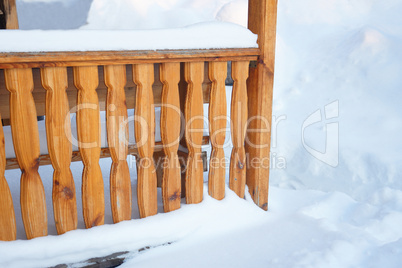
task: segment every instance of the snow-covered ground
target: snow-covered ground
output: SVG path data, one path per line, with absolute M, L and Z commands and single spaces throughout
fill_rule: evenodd
M 0 267 L 41 267 L 75 262 L 120 251 L 131 251 L 122 267 L 279 267 L 401 267 L 402 259 L 402 170 L 401 137 L 402 123 L 402 2 L 398 0 L 381 1 L 377 0 L 279 0 L 276 69 L 275 77 L 271 166 L 268 213 L 258 209 L 248 197 L 244 200 L 238 198 L 228 189 L 224 200 L 219 202 L 204 195 L 204 201 L 197 205 L 183 205 L 180 210 L 139 220 L 134 201 L 134 220 L 114 225 L 107 225 L 87 230 L 78 230 L 56 237 L 54 225 L 49 227 L 50 236 L 29 241 L 0 242 Z M 84 29 L 116 28 L 135 29 L 174 27 L 217 19 L 245 24 L 247 13 L 247 1 L 243 0 L 118 0 L 112 8 L 111 1 L 93 0 Z M 18 238 L 24 238 L 19 205 L 19 170 L 5 173 L 13 194 L 18 224 Z M 88 1 L 34 0 L 19 0 L 18 7 L 34 5 L 51 5 L 66 8 L 88 5 Z M 51 189 L 52 167 L 40 167 L 40 172 L 45 185 L 49 215 L 49 223 L 53 222 L 51 208 Z M 110 160 L 102 160 L 101 164 L 107 190 Z M 72 165 L 74 178 L 79 178 L 83 167 L 79 162 Z M 106 223 L 111 223 L 110 204 L 106 204 Z M 135 251 L 146 246 L 156 247 L 140 252 Z M 135 167 L 131 171 L 135 190 Z M 31 11 L 27 8 L 20 11 L 20 16 Z M 76 188 L 80 190 L 80 181 L 76 179 Z M 79 220 L 79 228 L 83 228 L 82 216 Z M 34 16 L 38 20 L 45 20 L 44 16 Z M 77 201 L 82 198 L 77 190 Z

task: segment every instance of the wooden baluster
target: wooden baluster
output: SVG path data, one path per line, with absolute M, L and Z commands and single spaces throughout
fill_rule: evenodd
M 226 90 L 225 86 L 225 82 L 227 75 L 227 62 L 209 62 L 209 78 L 212 82 L 212 86 L 210 94 L 209 117 L 209 126 L 212 149 L 210 158 L 208 187 L 210 196 L 214 197 L 215 199 L 222 200 L 225 195 L 225 154 L 223 148 L 225 141 L 227 118 Z
M 22 217 L 26 233 L 28 239 L 47 235 L 47 213 L 44 188 L 38 172 L 40 151 L 39 136 L 37 125 L 37 118 L 34 100 L 32 95 L 33 85 L 33 81 L 32 70 L 27 68 L 21 69 L 5 69 L 4 71 L 6 86 L 7 90 L 11 92 L 10 97 L 10 104 L 11 126 L 14 148 L 19 165 L 22 171 L 21 182 L 21 191 L 20 200 Z
M 162 183 L 162 194 L 164 207 L 164 211 L 167 212 L 180 208 L 181 194 L 181 172 L 177 152 L 179 147 L 180 135 L 180 122 L 181 118 L 179 93 L 178 84 L 180 80 L 180 63 L 164 63 L 160 65 L 161 82 L 163 83 L 162 96 L 161 119 L 160 125 L 162 142 L 164 146 L 163 149 L 166 157 L 164 165 Z
M 248 111 L 247 86 L 246 82 L 248 77 L 248 73 L 249 61 L 241 61 L 239 62 L 232 62 L 232 77 L 234 81 L 232 93 L 231 108 L 231 133 L 233 145 L 230 164 L 230 174 L 229 187 L 240 197 L 244 199 L 246 179 L 246 157 L 244 143 L 245 145 L 245 137 L 247 125 Z
M 184 67 L 185 69 L 185 79 L 188 84 L 185 105 L 185 120 L 186 124 L 185 129 L 185 137 L 189 153 L 187 162 L 186 179 L 186 203 L 189 204 L 200 203 L 203 198 L 203 168 L 201 147 L 203 134 L 203 101 L 202 84 L 204 77 L 204 62 L 195 62 L 193 63 L 185 63 Z
M 62 234 L 66 232 L 77 228 L 77 212 L 75 188 L 74 180 L 70 168 L 71 158 L 72 154 L 71 133 L 69 106 L 66 90 L 68 86 L 67 71 L 65 67 L 47 67 L 41 69 L 41 78 L 42 86 L 47 90 L 46 97 L 46 123 L 47 141 L 48 149 L 54 170 L 53 177 L 53 192 L 52 196 L 53 200 L 54 217 L 58 234 Z
M 133 65 L 133 77 L 134 81 L 137 86 L 135 113 L 135 137 L 138 149 L 139 159 L 138 172 L 138 182 L 137 189 L 138 203 L 140 215 L 141 218 L 157 214 L 157 182 L 156 173 L 153 160 L 153 155 L 155 140 L 155 118 L 154 103 L 152 87 L 154 80 L 154 64 L 140 64 L 138 65 Z
M 100 152 L 100 118 L 98 98 L 96 90 L 98 85 L 98 66 L 86 66 L 84 67 L 73 67 L 74 79 L 74 83 L 78 91 L 77 106 L 77 131 L 79 144 L 79 148 L 84 166 L 82 178 L 82 200 L 84 220 L 86 228 L 90 228 L 96 226 L 104 224 L 104 215 L 105 211 L 103 178 L 99 164 Z
M 116 223 L 125 220 L 131 220 L 131 183 L 129 169 L 127 161 L 129 132 L 128 127 L 128 118 L 126 100 L 124 88 L 126 81 L 126 65 L 110 65 L 104 67 L 104 75 L 105 83 L 108 88 L 106 105 L 107 133 L 108 143 L 113 163 L 112 164 L 110 174 L 110 193 L 113 221 Z
M 6 180 L 4 176 L 6 163 L 5 146 L 4 136 L 3 129 L 1 122 L 1 114 L 0 117 L 0 228 L 0 240 L 7 241 L 16 240 L 16 226 L 15 215 L 14 211 L 13 202 L 10 190 Z

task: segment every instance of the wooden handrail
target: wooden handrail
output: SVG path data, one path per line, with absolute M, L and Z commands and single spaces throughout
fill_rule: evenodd
M 152 50 L 130 51 L 96 51 L 74 52 L 41 52 L 33 53 L 29 52 L 14 53 L 16 52 L 4 53 L 0 53 L 0 68 L 4 69 L 13 68 L 32 68 L 49 67 L 72 66 L 116 65 L 125 64 L 157 63 L 174 62 L 200 62 L 243 60 L 251 61 L 256 60 L 260 54 L 260 49 L 256 48 L 237 48 L 235 49 L 227 49 L 173 50 Z

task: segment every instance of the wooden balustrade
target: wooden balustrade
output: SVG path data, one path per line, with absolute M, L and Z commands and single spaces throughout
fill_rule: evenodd
M 113 161 L 110 173 L 110 190 L 111 202 L 113 221 L 116 223 L 125 220 L 131 219 L 131 183 L 128 164 L 126 160 L 128 153 L 128 143 L 129 137 L 127 108 L 124 87 L 126 83 L 126 70 L 125 65 L 111 65 L 104 68 L 105 83 L 108 89 L 106 108 L 107 131 L 108 143 L 112 160 Z
M 155 113 L 153 103 L 153 96 L 152 85 L 154 81 L 154 68 L 153 64 L 138 64 L 133 66 L 133 73 L 134 81 L 137 85 L 136 102 L 134 128 L 135 126 L 135 136 L 139 157 L 139 164 L 137 168 L 137 194 L 140 216 L 143 217 L 151 216 L 157 214 L 157 181 L 155 168 L 153 160 L 153 156 L 155 140 Z
M 244 143 L 245 145 L 245 136 L 247 127 L 248 111 L 247 87 L 246 82 L 248 75 L 248 68 L 249 62 L 246 61 L 232 62 L 232 77 L 234 81 L 231 102 L 231 134 L 233 145 L 232 153 L 231 154 L 229 182 L 230 187 L 239 197 L 243 198 L 244 196 L 246 180 L 246 157 Z
M 104 204 L 104 187 L 102 173 L 99 165 L 101 133 L 100 124 L 100 115 L 98 101 L 98 97 L 96 91 L 98 84 L 98 70 L 97 66 L 87 66 L 83 67 L 74 67 L 74 83 L 78 90 L 77 105 L 77 131 L 79 146 L 84 166 L 82 178 L 82 203 L 85 226 L 88 228 L 104 224 L 105 205 Z
M 71 136 L 71 127 L 70 120 L 65 120 L 70 118 L 69 106 L 66 92 L 67 84 L 67 72 L 65 67 L 46 67 L 41 70 L 42 85 L 47 90 L 46 99 L 46 121 L 47 145 L 53 168 L 54 168 L 52 197 L 53 201 L 54 217 L 58 234 L 62 234 L 66 232 L 77 228 L 77 212 L 75 186 L 70 167 L 72 151 Z
M 23 68 L 19 69 L 8 69 L 4 70 L 6 88 L 10 93 L 10 104 L 11 126 L 14 148 L 18 163 L 22 172 L 21 179 L 21 189 L 20 198 L 22 219 L 24 224 L 26 234 L 28 239 L 47 235 L 47 213 L 44 188 L 38 172 L 40 151 L 39 138 L 34 100 L 31 93 L 33 86 L 32 70 L 28 68 Z
M 164 63 L 160 65 L 160 70 L 161 80 L 163 84 L 160 129 L 162 142 L 164 146 L 163 150 L 166 156 L 163 170 L 162 187 L 162 196 L 164 208 L 164 212 L 168 212 L 180 208 L 181 194 L 181 184 L 180 165 L 177 153 L 179 147 L 180 135 L 180 127 L 181 120 L 180 103 L 179 90 L 178 86 L 180 78 L 180 63 Z
M 1 114 L 0 117 L 0 227 L 0 240 L 7 241 L 16 240 L 16 225 L 14 209 L 13 202 L 10 190 L 7 182 L 4 176 L 5 168 L 6 164 L 5 145 L 3 129 L 1 122 Z
M 33 86 L 32 68 L 9 68 L 4 70 L 6 87 L 9 92 L 12 134 L 18 163 L 23 172 L 21 180 L 21 205 L 24 224 L 28 239 L 47 234 L 47 218 L 44 189 L 38 173 L 39 159 L 44 159 L 53 166 L 53 210 L 58 234 L 77 229 L 77 213 L 75 187 L 70 168 L 71 161 L 81 160 L 85 166 L 82 176 L 82 195 L 83 217 L 87 229 L 104 223 L 105 208 L 103 178 L 99 164 L 100 157 L 109 155 L 112 159 L 110 175 L 110 190 L 112 214 L 114 223 L 131 219 L 132 202 L 131 197 L 131 182 L 128 164 L 126 160 L 128 153 L 135 152 L 139 163 L 137 171 L 137 190 L 138 206 L 141 218 L 157 214 L 157 181 L 153 157 L 154 151 L 162 151 L 165 156 L 163 167 L 162 196 L 164 211 L 169 212 L 180 208 L 181 198 L 181 179 L 178 152 L 181 135 L 181 122 L 179 89 L 180 75 L 180 61 L 175 62 L 137 63 L 130 66 L 123 64 L 106 65 L 102 68 L 88 62 L 88 66 L 73 66 L 73 73 L 69 73 L 66 67 L 44 67 L 40 69 L 41 84 L 46 91 L 46 123 L 47 141 L 50 163 L 39 152 L 38 129 L 36 123 L 35 103 L 31 93 Z M 225 182 L 226 172 L 224 148 L 227 128 L 227 110 L 225 81 L 227 73 L 227 59 L 223 58 L 218 61 L 184 61 L 184 78 L 187 85 L 185 96 L 184 123 L 185 140 L 189 152 L 185 180 L 185 191 L 186 203 L 193 204 L 203 201 L 204 178 L 201 146 L 205 144 L 203 136 L 204 126 L 204 95 L 209 97 L 209 132 L 212 149 L 208 177 L 208 194 L 219 200 L 225 198 Z M 247 175 L 246 166 L 245 139 L 249 107 L 248 102 L 247 81 L 249 70 L 249 56 L 232 61 L 232 75 L 234 82 L 231 101 L 231 134 L 233 145 L 230 162 L 229 187 L 243 199 Z M 0 240 L 13 240 L 16 236 L 15 218 L 10 191 L 3 175 L 5 167 L 4 142 L 0 143 L 0 222 L 5 228 L 0 231 Z M 77 92 L 77 123 L 79 152 L 72 152 L 70 116 L 69 112 L 71 104 L 67 92 L 72 75 Z M 100 106 L 98 89 L 100 78 L 98 70 L 104 71 L 100 74 L 107 88 L 106 103 L 103 107 L 106 111 L 108 148 L 100 148 Z M 161 109 L 161 142 L 155 142 L 155 114 L 154 95 L 156 83 L 162 83 L 160 99 Z M 134 130 L 128 129 L 127 102 L 135 100 L 135 146 L 128 145 L 129 132 Z M 136 94 L 126 95 L 127 83 L 134 83 Z M 204 71 L 205 65 L 210 86 L 205 88 Z M 127 70 L 132 70 L 131 81 L 127 81 Z
M 227 74 L 227 64 L 224 62 L 209 62 L 209 77 L 212 82 L 212 86 L 210 98 L 209 113 L 209 122 L 210 136 L 212 149 L 210 158 L 209 173 L 209 194 L 213 197 L 219 200 L 223 199 L 225 195 L 225 156 L 223 147 L 225 142 L 226 133 L 227 117 L 226 93 L 225 82 Z
M 201 85 L 204 74 L 204 62 L 192 62 L 190 63 L 185 63 L 184 68 L 185 78 L 188 85 L 185 103 L 185 120 L 186 124 L 185 129 L 185 136 L 186 142 L 189 152 L 185 181 L 186 189 L 186 203 L 191 204 L 198 203 L 203 200 L 203 172 L 201 154 L 201 150 L 204 120 L 203 115 L 202 86 Z

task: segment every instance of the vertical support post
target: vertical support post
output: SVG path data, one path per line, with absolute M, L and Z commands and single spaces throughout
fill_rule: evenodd
M 209 168 L 208 188 L 210 196 L 221 201 L 225 196 L 225 154 L 223 148 L 225 142 L 225 138 L 227 121 L 227 110 L 226 95 L 225 80 L 227 76 L 227 62 L 209 62 L 209 77 L 212 82 L 212 86 L 210 94 L 209 117 L 209 125 L 211 144 L 212 148 Z
M 19 69 L 8 69 L 4 70 L 5 80 L 7 89 L 10 93 L 10 104 L 11 126 L 14 148 L 19 166 L 22 172 L 21 179 L 21 193 L 20 198 L 22 219 L 24 224 L 26 235 L 28 239 L 47 235 L 47 213 L 44 187 L 38 171 L 40 158 L 40 147 L 35 104 L 32 94 L 34 85 L 33 80 L 32 69 L 28 68 L 23 68 Z
M 178 86 L 180 79 L 180 63 L 164 63 L 160 65 L 160 79 L 163 84 L 162 95 L 162 101 L 160 127 L 164 153 L 166 155 L 163 169 L 162 188 L 162 196 L 165 213 L 166 212 L 172 211 L 180 208 L 181 194 L 181 184 L 180 165 L 177 153 L 179 147 L 180 137 L 180 119 L 181 119 L 179 90 Z
M 255 203 L 264 210 L 268 210 L 268 193 L 270 149 L 270 137 L 271 139 L 270 125 L 272 114 L 272 101 L 274 74 L 277 8 L 277 0 L 249 0 L 249 16 L 248 27 L 253 33 L 258 34 L 258 45 L 261 50 L 261 54 L 256 68 L 251 67 L 248 82 L 248 107 L 249 121 L 246 142 L 246 152 L 248 156 L 247 179 L 247 183 L 251 195 Z M 260 164 L 256 165 L 257 161 Z
M 104 77 L 106 86 L 108 87 L 106 105 L 107 137 L 112 160 L 113 161 L 110 172 L 110 195 L 111 199 L 112 215 L 114 223 L 131 219 L 131 200 L 131 183 L 129 169 L 127 161 L 129 132 L 128 127 L 128 118 L 126 100 L 124 88 L 126 81 L 126 65 L 109 65 L 104 67 Z
M 247 87 L 246 82 L 248 75 L 249 65 L 249 61 L 240 61 L 238 62 L 232 62 L 232 77 L 234 81 L 231 102 L 231 135 L 233 143 L 233 147 L 231 155 L 230 166 L 230 173 L 229 187 L 240 197 L 244 199 L 246 179 L 246 157 L 244 143 L 245 145 L 245 137 L 247 125 L 248 111 L 247 106 Z
M 16 240 L 16 223 L 13 202 L 10 190 L 4 175 L 6 163 L 5 149 L 5 145 L 3 129 L 1 122 L 1 113 L 0 116 L 0 228 L 0 240 L 7 241 Z
M 186 204 L 193 204 L 200 203 L 203 199 L 203 171 L 202 154 L 201 150 L 203 133 L 203 101 L 202 84 L 204 76 L 204 62 L 192 62 L 184 64 L 185 79 L 188 85 L 185 103 L 185 138 L 189 153 L 187 163 L 186 177 L 185 181 L 186 199 Z
M 54 217 L 58 234 L 62 234 L 66 232 L 77 228 L 77 211 L 75 186 L 73 176 L 70 169 L 72 150 L 72 145 L 69 139 L 71 139 L 71 130 L 69 106 L 66 90 L 68 85 L 67 71 L 66 67 L 46 67 L 41 69 L 41 81 L 42 85 L 46 90 L 46 126 L 48 150 L 54 171 L 53 176 L 53 190 L 52 195 L 53 203 Z
M 78 109 L 77 112 L 77 130 L 79 145 L 79 149 L 82 156 L 82 160 L 84 167 L 82 178 L 82 203 L 84 220 L 86 228 L 102 225 L 104 224 L 105 205 L 104 200 L 104 189 L 103 178 L 99 164 L 101 131 L 100 126 L 100 116 L 98 96 L 96 90 L 98 86 L 98 66 L 82 66 L 73 68 L 74 78 L 74 83 L 78 91 L 77 102 Z
M 134 81 L 137 86 L 135 112 L 135 123 L 134 121 L 136 145 L 138 149 L 139 160 L 138 169 L 137 191 L 138 205 L 141 219 L 142 218 L 158 214 L 157 213 L 157 180 L 155 168 L 153 160 L 153 156 L 155 141 L 155 111 L 152 85 L 154 81 L 154 64 L 135 64 L 133 67 L 133 77 Z
M 17 12 L 16 5 L 16 0 L 0 0 L 0 29 L 17 29 L 19 28 Z

